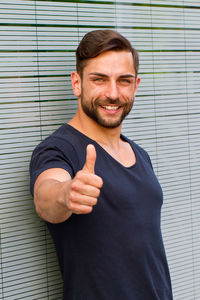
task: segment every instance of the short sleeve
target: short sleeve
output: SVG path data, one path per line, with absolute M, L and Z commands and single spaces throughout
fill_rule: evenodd
M 74 171 L 72 165 L 72 161 L 70 158 L 70 153 L 74 153 L 74 152 L 71 145 L 65 145 L 66 150 L 66 154 L 62 148 L 63 145 L 56 139 L 47 139 L 37 146 L 33 152 L 30 164 L 30 191 L 33 196 L 34 184 L 38 176 L 44 171 L 51 168 L 61 168 L 65 170 L 73 177 L 74 175 Z M 69 156 L 67 156 L 68 151 L 69 152 Z

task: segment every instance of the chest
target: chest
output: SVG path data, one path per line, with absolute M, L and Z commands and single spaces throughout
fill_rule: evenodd
M 105 214 L 114 218 L 123 215 L 123 218 L 133 218 L 134 222 L 139 223 L 147 222 L 151 223 L 159 220 L 162 203 L 163 199 L 162 190 L 155 174 L 149 162 L 142 160 L 138 160 L 136 164 L 128 168 L 126 168 L 113 159 L 104 157 L 97 162 L 96 167 L 96 173 L 102 177 L 104 183 L 98 203 L 97 208 Z
M 129 167 L 134 165 L 136 161 L 136 157 L 134 152 L 132 148 L 129 143 L 124 142 L 120 142 L 121 146 L 117 149 L 114 149 L 114 148 L 107 145 L 101 144 L 100 145 L 110 156 L 123 166 L 125 167 Z

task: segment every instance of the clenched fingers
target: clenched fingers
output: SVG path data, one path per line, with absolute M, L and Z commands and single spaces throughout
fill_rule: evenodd
M 86 171 L 82 170 L 77 173 L 75 177 L 72 181 L 70 194 L 67 202 L 68 209 L 77 214 L 86 214 L 91 212 L 93 208 L 97 203 L 98 198 L 100 194 L 101 188 L 103 184 L 103 183 L 102 179 L 98 176 L 92 173 L 84 172 Z
M 78 204 L 74 202 L 69 206 L 69 207 L 72 213 L 77 214 L 87 214 L 92 212 L 93 208 L 93 206 L 83 205 Z
M 82 170 L 78 172 L 77 172 L 76 176 L 73 181 L 73 183 L 77 181 L 81 182 L 88 185 L 93 186 L 97 188 L 101 188 L 103 184 L 103 182 L 102 178 L 95 174 L 93 174 L 86 172 Z
M 96 198 L 99 197 L 100 193 L 100 188 L 99 188 L 95 186 L 90 184 L 86 184 L 79 180 L 77 180 L 73 182 L 71 186 L 71 193 L 72 195 L 74 191 L 76 194 L 78 199 L 78 196 L 84 195 Z
M 84 211 L 86 209 L 83 207 L 88 207 L 89 211 L 90 210 L 97 204 L 97 198 L 85 195 L 79 195 L 81 194 L 74 192 L 76 191 L 72 191 L 71 195 L 70 196 L 69 208 L 70 210 L 75 211 L 78 209 L 80 212 L 83 208 Z

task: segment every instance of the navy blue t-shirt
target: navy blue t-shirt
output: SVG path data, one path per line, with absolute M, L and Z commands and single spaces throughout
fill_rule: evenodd
M 160 227 L 161 208 L 163 199 L 162 191 L 154 172 L 148 154 L 139 146 L 122 135 L 121 138 L 130 143 L 136 156 L 136 163 L 130 167 L 125 167 L 108 154 L 101 146 L 69 125 L 64 125 L 46 139 L 34 150 L 30 166 L 32 194 L 35 180 L 42 171 L 51 168 L 62 168 L 68 171 L 72 177 L 84 166 L 86 154 L 86 145 L 94 144 L 97 154 L 95 173 L 101 177 L 104 183 L 97 203 L 91 214 L 81 215 L 73 214 L 67 221 L 57 224 L 47 223 L 49 229 L 55 243 L 64 282 L 63 299 L 68 300 L 172 300 L 172 293 L 169 272 Z

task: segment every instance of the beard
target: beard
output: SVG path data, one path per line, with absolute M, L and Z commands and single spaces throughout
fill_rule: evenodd
M 83 95 L 83 91 L 82 90 L 81 99 L 81 105 L 83 110 L 86 115 L 97 123 L 101 126 L 105 128 L 116 128 L 121 125 L 122 122 L 132 109 L 134 101 L 134 98 L 124 103 L 125 102 L 122 103 L 119 98 L 114 100 L 114 99 L 107 98 L 104 100 L 99 98 L 95 99 L 96 100 L 92 102 L 91 100 L 85 100 Z M 102 117 L 99 112 L 98 109 L 99 106 L 103 106 L 110 105 L 110 104 L 120 106 L 122 109 L 121 115 L 116 119 L 112 118 L 112 116 L 108 119 Z

